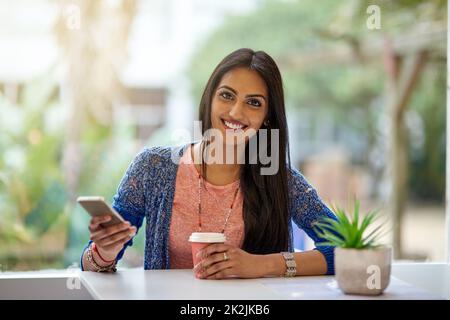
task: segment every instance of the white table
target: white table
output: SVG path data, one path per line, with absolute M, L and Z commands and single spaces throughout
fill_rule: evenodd
M 343 294 L 337 287 L 334 277 L 329 276 L 311 277 L 218 280 L 204 280 L 196 279 L 190 270 L 157 270 L 145 271 L 141 269 L 130 269 L 120 270 L 115 274 L 103 274 L 73 270 L 64 270 L 37 272 L 12 272 L 0 273 L 0 299 L 160 299 L 207 300 L 212 299 L 231 300 L 330 299 L 450 299 L 450 265 L 446 264 L 413 263 L 401 264 L 395 263 L 392 268 L 392 279 L 390 284 L 383 295 L 375 297 L 347 295 Z
M 90 294 L 96 299 L 129 299 L 192 300 L 271 300 L 312 299 L 437 299 L 446 298 L 438 292 L 399 279 L 397 273 L 405 273 L 408 277 L 418 272 L 420 278 L 420 266 L 410 264 L 393 268 L 393 275 L 389 286 L 382 295 L 373 297 L 350 295 L 343 294 L 339 289 L 333 276 L 325 276 L 282 278 L 209 280 L 196 279 L 191 270 L 150 270 L 134 269 L 120 270 L 115 274 L 103 274 L 88 272 L 82 272 L 81 277 L 82 282 Z M 450 276 L 449 266 L 445 265 L 440 270 L 447 273 L 441 276 Z M 435 269 L 434 276 L 440 276 Z M 441 278 L 441 282 L 446 280 Z
M 396 277 L 417 287 L 422 288 L 439 296 L 450 300 L 450 264 L 438 263 L 394 263 L 392 267 L 392 274 Z

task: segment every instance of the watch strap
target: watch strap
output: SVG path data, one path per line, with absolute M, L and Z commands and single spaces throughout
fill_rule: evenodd
M 281 252 L 281 254 L 283 257 L 285 261 L 286 265 L 286 271 L 284 275 L 284 276 L 288 277 L 292 277 L 296 276 L 297 272 L 297 267 L 296 262 L 294 258 L 294 254 L 291 252 Z

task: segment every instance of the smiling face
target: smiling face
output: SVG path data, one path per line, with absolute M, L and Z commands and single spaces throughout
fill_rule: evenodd
M 268 91 L 266 83 L 257 72 L 250 69 L 241 67 L 231 70 L 224 75 L 216 89 L 212 98 L 211 109 L 211 120 L 212 128 L 220 130 L 224 138 L 227 133 L 245 136 L 245 143 L 251 135 L 244 134 L 250 129 L 254 129 L 248 132 L 257 132 L 261 127 L 268 113 Z

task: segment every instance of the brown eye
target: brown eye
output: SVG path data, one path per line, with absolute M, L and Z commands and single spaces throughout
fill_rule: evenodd
M 251 99 L 247 102 L 252 106 L 256 107 L 260 107 L 261 105 L 260 101 L 256 99 Z
M 233 96 L 228 92 L 224 91 L 218 94 L 220 95 L 220 96 L 226 100 L 232 100 Z

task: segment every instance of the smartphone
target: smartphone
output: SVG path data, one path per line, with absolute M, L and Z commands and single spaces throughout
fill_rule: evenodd
M 120 223 L 125 222 L 122 216 L 107 203 L 105 201 L 103 197 L 95 196 L 81 196 L 77 198 L 77 201 L 92 217 L 106 215 L 110 215 L 112 219 L 100 225 L 104 227 L 108 227 Z

